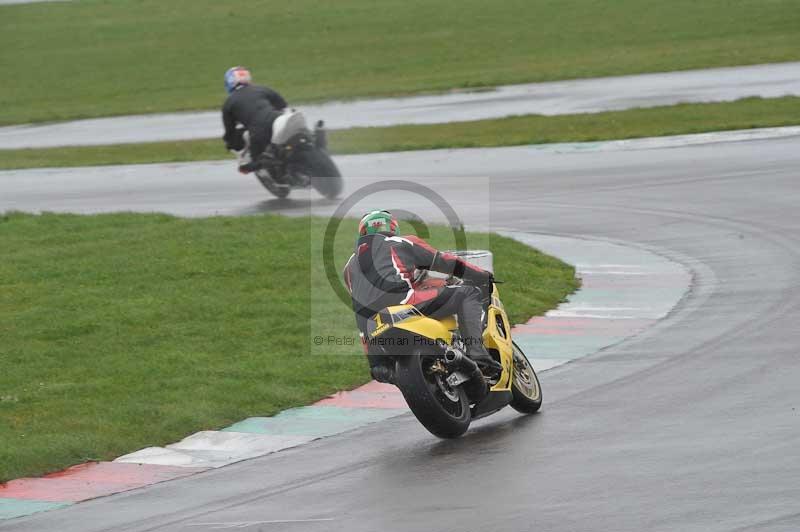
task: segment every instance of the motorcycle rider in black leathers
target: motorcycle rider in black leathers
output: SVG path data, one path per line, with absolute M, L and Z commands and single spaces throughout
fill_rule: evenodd
M 238 170 L 243 173 L 249 173 L 258 169 L 262 166 L 261 156 L 271 142 L 272 134 L 272 124 L 288 104 L 281 95 L 270 88 L 251 84 L 251 74 L 246 68 L 238 66 L 230 68 L 225 74 L 225 87 L 229 95 L 222 108 L 222 115 L 225 132 L 223 139 L 227 149 L 239 151 L 245 148 L 241 130 L 236 129 L 237 122 L 243 124 L 249 133 L 251 162 L 241 165 Z
M 437 318 L 457 314 L 460 331 L 467 347 L 467 355 L 488 373 L 502 370 L 501 366 L 488 353 L 482 342 L 484 308 L 479 287 L 468 285 L 451 285 L 438 288 L 421 289 L 415 286 L 413 279 L 415 269 L 436 271 L 481 284 L 491 282 L 493 278 L 491 274 L 451 254 L 440 252 L 417 236 L 397 236 L 398 221 L 387 211 L 372 211 L 361 219 L 355 251 L 344 268 L 344 279 L 352 298 L 353 309 L 363 342 L 367 341 L 367 321 L 386 306 L 412 303 L 422 314 Z M 383 356 L 368 354 L 372 375 L 377 381 L 388 382 L 393 381 L 393 368 L 383 364 Z

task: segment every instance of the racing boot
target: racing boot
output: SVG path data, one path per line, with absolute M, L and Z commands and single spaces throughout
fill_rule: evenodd
M 262 168 L 263 166 L 261 159 L 257 159 L 250 162 L 243 164 L 238 167 L 238 171 L 243 174 L 248 174 L 256 171 Z
M 385 365 L 379 365 L 371 368 L 371 375 L 376 381 L 384 383 L 395 384 L 395 376 L 393 368 Z
M 368 352 L 367 357 L 372 377 L 379 382 L 394 384 L 395 376 L 395 363 L 393 359 L 389 358 L 382 354 L 369 354 Z
M 479 345 L 471 346 L 466 355 L 476 363 L 484 375 L 488 377 L 494 377 L 498 375 L 502 372 L 502 365 L 491 357 L 491 356 L 482 344 Z
M 263 168 L 269 168 L 269 164 L 276 162 L 276 157 L 274 145 L 270 144 L 260 156 L 247 163 L 240 165 L 238 169 L 241 174 L 248 174 Z M 271 175 L 274 172 L 270 172 Z
M 483 320 L 485 312 L 481 300 L 481 291 L 475 287 L 462 287 L 462 291 L 465 295 L 458 313 L 458 321 L 462 336 L 467 348 L 467 356 L 478 364 L 484 374 L 491 377 L 502 371 L 502 366 L 492 358 L 483 344 L 482 335 L 484 327 Z

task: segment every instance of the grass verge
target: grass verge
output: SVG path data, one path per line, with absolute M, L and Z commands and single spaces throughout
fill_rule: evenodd
M 274 86 L 294 102 L 394 94 L 513 83 L 796 60 L 800 58 L 800 14 L 796 0 L 674 0 L 667 2 L 659 0 L 508 0 L 488 6 L 483 0 L 396 0 L 377 3 L 372 0 L 340 0 L 333 2 L 301 0 L 285 3 L 256 0 L 236 5 L 216 0 L 85 0 L 73 2 L 2 6 L 0 41 L 4 71 L 13 73 L 0 89 L 0 124 L 217 107 L 222 100 L 222 72 L 236 63 L 251 66 L 257 79 Z
M 483 147 L 606 140 L 697 133 L 713 131 L 796 125 L 800 124 L 800 96 L 770 99 L 751 98 L 725 103 L 689 104 L 599 113 L 552 116 L 531 115 L 490 120 L 430 125 L 412 125 L 381 128 L 357 128 L 329 132 L 330 149 L 336 154 L 361 153 L 467 147 Z M 232 158 L 218 139 L 207 140 L 115 145 L 111 146 L 10 150 L 0 150 L 0 169 L 192 161 Z
M 217 429 L 249 416 L 273 414 L 288 407 L 306 404 L 335 391 L 364 383 L 369 375 L 359 346 L 350 346 L 329 355 L 309 354 L 312 308 L 309 236 L 322 234 L 322 219 L 269 216 L 229 218 L 182 219 L 164 215 L 119 214 L 90 216 L 44 214 L 39 216 L 12 213 L 0 217 L 0 338 L 0 481 L 48 472 L 88 460 L 106 460 L 143 447 L 171 443 L 196 430 Z M 502 295 L 516 323 L 553 307 L 577 287 L 572 267 L 507 238 L 490 235 L 497 274 L 507 282 Z M 331 314 L 319 317 L 330 334 L 353 335 L 353 315 L 336 302 L 322 301 Z M 345 261 L 353 240 L 346 238 L 336 240 L 337 265 Z M 434 227 L 432 242 L 447 246 L 447 232 Z

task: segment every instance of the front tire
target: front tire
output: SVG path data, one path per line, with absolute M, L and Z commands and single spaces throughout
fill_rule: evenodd
M 535 371 L 524 353 L 515 342 L 513 344 L 513 358 L 514 368 L 512 382 L 512 399 L 510 406 L 519 412 L 528 414 L 537 412 L 540 408 L 542 403 L 542 393 L 541 386 Z
M 290 186 L 281 186 L 275 183 L 273 179 L 270 176 L 267 170 L 261 169 L 255 173 L 256 177 L 263 187 L 279 199 L 287 198 L 291 190 Z
M 311 186 L 322 195 L 329 199 L 335 199 L 340 195 L 343 189 L 343 181 L 340 173 L 336 165 L 327 153 L 319 149 L 314 148 L 308 151 L 306 155 L 306 163 L 311 179 Z
M 456 438 L 467 432 L 471 419 L 471 412 L 466 392 L 461 385 L 454 388 L 447 386 L 440 374 L 431 372 L 431 366 L 438 358 L 418 351 L 411 355 L 398 357 L 395 380 L 412 412 L 428 431 L 440 438 Z

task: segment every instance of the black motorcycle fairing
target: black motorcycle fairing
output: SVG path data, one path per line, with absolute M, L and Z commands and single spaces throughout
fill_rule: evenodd
M 290 159 L 299 155 L 300 155 L 303 150 L 311 149 L 315 148 L 313 136 L 307 130 L 293 135 L 282 148 L 287 158 Z
M 490 393 L 483 398 L 485 399 L 472 406 L 472 419 L 478 419 L 489 415 L 498 411 L 508 405 L 511 401 L 513 397 L 510 389 L 505 391 L 497 391 Z

